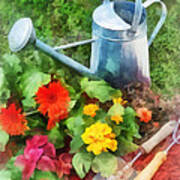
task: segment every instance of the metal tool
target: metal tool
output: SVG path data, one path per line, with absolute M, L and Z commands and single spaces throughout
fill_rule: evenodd
M 141 0 L 137 0 L 133 2 L 122 0 L 116 1 L 104 0 L 102 5 L 98 6 L 93 13 L 92 38 L 88 40 L 55 47 L 53 48 L 36 38 L 34 27 L 30 18 L 23 18 L 17 21 L 12 28 L 8 36 L 10 51 L 16 52 L 22 50 L 27 44 L 32 43 L 44 52 L 81 73 L 94 78 L 103 79 L 109 82 L 113 86 L 118 88 L 133 82 L 139 81 L 150 85 L 149 60 L 148 45 L 151 44 L 166 19 L 167 11 L 165 4 L 159 0 L 147 0 L 143 5 Z M 59 50 L 69 48 L 81 45 L 88 44 L 89 42 L 92 46 L 90 68 L 86 67 L 67 56 L 57 51 Z M 148 43 L 147 37 L 146 8 L 154 3 L 160 3 L 162 7 L 162 12 L 161 17 L 150 38 Z
M 133 180 L 151 180 L 154 175 L 162 164 L 162 163 L 166 161 L 169 150 L 176 144 L 180 144 L 180 134 L 178 134 L 178 130 L 180 125 L 180 119 L 179 119 L 172 135 L 172 139 L 173 139 L 172 143 L 166 148 L 166 150 L 158 152 L 153 159 L 146 168 L 139 173 L 139 175 Z

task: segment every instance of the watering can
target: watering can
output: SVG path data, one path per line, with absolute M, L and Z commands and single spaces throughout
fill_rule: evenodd
M 112 1 L 108 0 L 104 0 L 102 4 L 98 7 L 97 7 L 93 13 L 92 38 L 87 40 L 60 46 L 51 47 L 38 39 L 36 37 L 32 22 L 30 18 L 22 18 L 14 24 L 8 36 L 10 51 L 16 52 L 22 50 L 27 44 L 32 43 L 41 50 L 49 55 L 81 73 L 89 76 L 95 78 L 103 79 L 110 83 L 113 87 L 118 88 L 123 87 L 134 82 L 142 82 L 150 85 L 149 55 L 148 48 L 151 44 L 166 19 L 167 11 L 165 4 L 159 0 L 148 0 L 142 4 L 142 0 L 136 0 L 136 2 L 132 2 L 123 0 L 118 0 Z M 71 58 L 59 52 L 60 50 L 86 44 L 91 43 L 91 53 L 90 68 L 86 67 L 75 61 Z M 154 3 L 160 3 L 162 7 L 162 15 L 148 42 L 147 37 L 146 8 Z

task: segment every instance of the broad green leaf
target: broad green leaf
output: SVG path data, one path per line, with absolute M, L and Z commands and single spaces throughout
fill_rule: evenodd
M 30 107 L 35 108 L 36 107 L 36 103 L 34 99 L 32 98 L 27 98 L 23 100 L 22 101 L 22 105 L 23 103 L 24 110 L 28 110 L 29 108 Z
M 112 125 L 113 131 L 116 135 L 117 136 L 119 136 L 121 133 L 121 126 L 118 126 L 114 124 Z
M 20 168 L 15 166 L 14 164 L 17 157 L 12 157 L 8 162 L 6 165 L 7 170 L 11 172 L 11 180 L 21 180 L 22 178 L 22 172 Z M 22 155 L 22 152 L 20 152 L 17 154 L 21 153 Z
M 59 128 L 59 124 L 57 123 L 56 125 L 48 134 L 49 141 L 53 144 L 54 144 L 55 148 L 58 149 L 64 147 L 64 139 L 65 135 L 63 131 Z
M 2 169 L 1 171 L 0 169 L 0 179 L 3 180 L 11 180 L 11 172 L 7 170 Z
M 50 75 L 48 74 L 46 74 L 35 69 L 28 71 L 21 77 L 20 86 L 20 87 L 22 91 L 22 93 L 25 98 L 29 98 L 33 97 L 38 90 L 42 85 L 45 85 L 49 83 L 51 79 Z
M 10 91 L 8 87 L 7 79 L 6 79 L 4 71 L 2 67 L 0 67 L 0 104 L 3 103 L 7 102 L 6 101 L 10 96 Z
M 115 173 L 115 172 L 117 168 L 118 162 L 116 157 L 110 153 L 106 152 L 105 152 L 95 157 L 92 163 L 92 170 L 96 173 L 101 173 L 101 176 L 106 177 L 108 177 L 114 173 Z
M 3 55 L 3 61 L 4 59 L 3 64 L 3 68 L 5 69 L 6 73 L 11 73 L 15 74 L 16 72 L 16 74 L 20 72 L 22 72 L 22 68 L 20 64 L 21 60 L 14 54 L 7 54 Z
M 71 100 L 69 104 L 68 111 L 71 111 L 74 107 L 76 104 L 77 100 Z
M 69 130 L 73 132 L 74 126 L 75 117 L 72 117 L 68 118 L 65 122 L 66 125 Z
M 9 140 L 9 136 L 5 131 L 1 130 L 1 127 L 0 129 L 0 152 L 4 152 L 5 151 L 5 147 Z
M 30 179 L 35 180 L 58 180 L 59 178 L 54 174 L 50 172 L 38 171 L 37 169 L 34 174 L 34 177 Z
M 74 168 L 76 172 L 79 176 L 80 178 L 84 178 L 89 171 L 90 170 L 93 158 L 93 155 L 91 153 L 83 152 L 78 152 L 80 153 L 76 153 L 72 160 L 72 163 Z
M 120 116 L 124 115 L 124 107 L 118 103 L 115 104 L 109 109 L 108 114 L 110 116 L 116 115 L 120 115 Z
M 65 123 L 70 131 L 72 132 L 74 136 L 77 136 L 82 134 L 84 130 L 85 126 L 84 127 L 84 122 L 82 116 L 78 115 L 80 116 L 68 118 L 65 122 Z
M 118 148 L 116 152 L 114 153 L 118 156 L 122 156 L 129 153 L 136 151 L 138 147 L 138 145 L 137 145 L 132 142 L 127 140 L 126 138 L 120 136 L 117 138 L 118 144 Z
M 69 152 L 74 153 L 78 151 L 81 146 L 82 148 L 83 143 L 84 144 L 80 136 L 75 136 L 72 140 L 70 144 L 71 150 L 71 151 Z
M 0 89 L 2 89 L 4 84 L 5 78 L 4 72 L 2 67 L 0 67 Z
M 117 90 L 111 87 L 109 84 L 102 80 L 100 81 L 88 81 L 88 78 L 83 78 L 81 81 L 81 87 L 83 91 L 87 93 L 90 98 L 95 98 L 99 99 L 99 101 L 103 103 L 112 99 L 112 97 L 118 94 L 119 94 L 120 97 L 121 95 L 121 94 L 120 90 Z
M 133 137 L 140 138 L 141 136 L 139 134 L 139 127 L 137 123 L 136 122 L 136 113 L 131 107 L 127 107 L 125 110 L 125 112 L 123 118 L 124 119 L 122 124 L 121 125 L 122 132 L 123 131 L 124 131 L 123 135 L 124 133 L 126 137 L 129 141 L 131 140 L 132 142 L 133 138 Z

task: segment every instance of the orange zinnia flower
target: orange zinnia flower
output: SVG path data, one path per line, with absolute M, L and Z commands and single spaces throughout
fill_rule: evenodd
M 25 118 L 24 114 L 21 114 L 21 109 L 16 109 L 16 108 L 15 104 L 11 104 L 8 108 L 1 108 L 0 117 L 0 125 L 1 125 L 3 130 L 5 131 L 9 134 L 13 136 L 16 135 L 24 135 L 24 132 L 30 128 L 27 125 L 27 120 Z
M 37 93 L 36 92 L 36 97 L 35 99 L 38 104 L 40 104 L 39 108 L 37 109 L 44 115 L 48 114 L 49 119 L 47 128 L 48 130 L 54 127 L 56 123 L 65 118 L 68 116 L 68 109 L 70 100 L 69 93 L 61 84 L 59 81 L 57 82 L 52 82 L 47 86 L 40 87 Z
M 140 119 L 140 121 L 147 123 L 152 119 L 152 111 L 150 111 L 146 108 L 140 108 L 137 110 L 137 114 Z
M 88 116 L 95 117 L 96 115 L 96 111 L 100 110 L 99 109 L 99 105 L 98 107 L 96 104 L 89 104 L 85 106 L 84 106 L 83 110 L 83 114 L 87 115 Z

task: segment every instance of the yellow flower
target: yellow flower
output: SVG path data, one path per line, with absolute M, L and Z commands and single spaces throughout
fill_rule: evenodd
M 86 129 L 84 133 L 83 133 L 81 137 L 85 144 L 88 144 L 87 149 L 88 152 L 92 152 L 96 155 L 98 155 L 102 152 L 107 152 L 109 148 L 109 150 L 116 151 L 117 149 L 117 142 L 115 139 L 116 135 L 113 133 L 112 132 L 112 128 L 110 127 L 106 124 L 99 122 L 96 123 L 87 128 Z
M 95 117 L 96 113 L 97 110 L 98 112 L 99 108 L 96 104 L 89 104 L 85 106 L 84 105 L 83 114 L 93 117 Z
M 113 115 L 112 117 L 111 115 L 111 120 L 116 122 L 116 124 L 120 124 L 118 123 L 123 122 L 123 117 L 120 115 Z
M 118 103 L 122 105 L 124 105 L 129 101 L 123 100 L 120 96 L 119 98 L 115 98 L 113 99 L 113 103 L 116 104 Z

